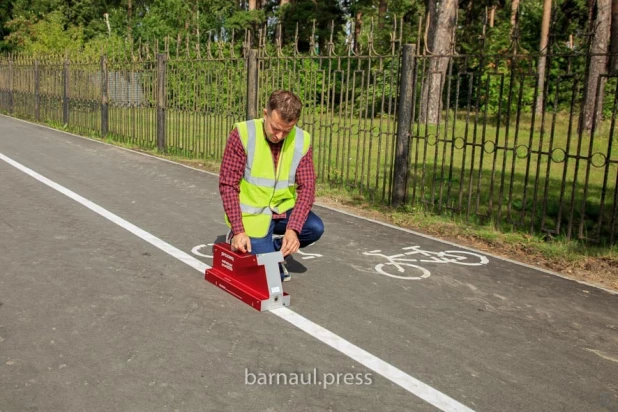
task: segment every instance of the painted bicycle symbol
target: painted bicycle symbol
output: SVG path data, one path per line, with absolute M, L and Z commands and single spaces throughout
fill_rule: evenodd
M 212 259 L 212 255 L 206 254 L 201 252 L 202 249 L 206 248 L 211 247 L 215 244 L 212 243 L 208 243 L 210 244 L 204 244 L 198 245 L 192 248 L 191 252 L 196 255 L 199 256 Z
M 377 272 L 386 276 L 400 279 L 411 280 L 418 280 L 428 278 L 431 274 L 431 272 L 417 263 L 450 263 L 468 266 L 481 266 L 490 263 L 486 256 L 464 251 L 445 251 L 435 252 L 424 250 L 419 246 L 402 247 L 406 252 L 389 256 L 381 253 L 381 250 L 375 250 L 362 253 L 368 256 L 378 256 L 386 259 L 389 263 L 381 263 L 375 266 Z M 395 267 L 400 275 L 392 273 Z M 403 275 L 407 268 L 410 269 L 407 274 Z

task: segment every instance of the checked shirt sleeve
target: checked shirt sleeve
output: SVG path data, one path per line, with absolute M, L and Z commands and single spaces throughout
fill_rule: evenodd
M 219 177 L 219 189 L 225 212 L 232 225 L 232 232 L 235 234 L 244 232 L 244 227 L 242 221 L 242 215 L 239 198 L 240 188 L 240 182 L 243 176 L 246 162 L 246 155 L 237 129 L 233 129 L 230 133 L 223 156 Z
M 301 160 L 296 171 L 297 197 L 296 203 L 287 225 L 287 229 L 291 229 L 300 234 L 310 211 L 315 200 L 315 184 L 316 178 L 311 146 L 308 151 Z

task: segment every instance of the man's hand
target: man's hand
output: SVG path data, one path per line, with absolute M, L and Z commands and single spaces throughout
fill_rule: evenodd
M 240 251 L 244 253 L 247 252 L 251 253 L 251 242 L 249 236 L 244 232 L 240 232 L 242 233 L 235 234 L 232 239 L 231 246 L 233 251 Z
M 282 240 L 282 244 L 281 251 L 284 257 L 288 255 L 292 254 L 298 251 L 300 244 L 297 233 L 293 230 L 287 229 Z

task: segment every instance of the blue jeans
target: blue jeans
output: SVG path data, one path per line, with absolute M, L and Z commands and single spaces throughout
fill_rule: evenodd
M 293 208 L 286 213 L 286 217 L 283 219 L 271 220 L 269 230 L 266 236 L 262 238 L 250 238 L 252 253 L 255 254 L 269 253 L 277 251 L 281 249 L 282 239 L 273 239 L 273 234 L 280 235 L 286 234 L 285 233 L 290 216 Z M 324 231 L 324 225 L 322 221 L 317 215 L 310 211 L 305 223 L 299 235 L 300 248 L 303 248 L 319 240 Z

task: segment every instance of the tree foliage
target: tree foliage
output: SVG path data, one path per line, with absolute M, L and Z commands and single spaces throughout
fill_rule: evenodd
M 235 51 L 239 57 L 244 30 L 253 31 L 252 45 L 257 46 L 257 34 L 267 36 L 266 44 L 272 53 L 276 38 L 281 38 L 285 53 L 293 52 L 326 54 L 332 38 L 335 53 L 342 56 L 355 52 L 389 55 L 393 47 L 406 43 L 418 44 L 417 54 L 430 54 L 431 31 L 426 26 L 435 16 L 428 18 L 427 10 L 439 10 L 447 2 L 434 0 L 261 0 L 256 10 L 248 10 L 248 1 L 210 0 L 6 0 L 0 3 L 0 51 L 28 54 L 62 53 L 66 52 L 95 57 L 105 48 L 108 56 L 131 56 L 141 42 L 167 44 L 172 55 L 177 52 L 195 57 L 195 44 L 200 43 L 202 52 L 208 40 L 229 40 L 235 30 Z M 474 95 L 470 95 L 471 101 L 492 113 L 532 108 L 535 95 L 534 79 L 525 75 L 526 70 L 533 70 L 534 54 L 539 52 L 540 29 L 543 12 L 543 0 L 519 1 L 514 27 L 511 0 L 460 0 L 454 4 L 457 10 L 454 34 L 454 53 L 472 57 L 450 62 L 451 74 L 455 80 L 459 73 L 475 72 Z M 553 0 L 549 47 L 556 52 L 589 50 L 591 41 L 590 29 L 594 14 L 594 3 L 587 0 Z M 342 99 L 362 99 L 365 91 L 382 90 L 390 96 L 396 96 L 396 89 L 391 90 L 392 76 L 383 76 L 375 66 L 369 66 L 371 74 L 357 77 L 358 85 L 345 84 L 358 95 L 351 97 L 342 92 L 343 80 L 334 78 L 325 85 L 323 93 L 332 95 L 335 105 Z M 581 76 L 586 70 L 586 63 L 557 56 L 549 60 L 547 79 L 552 80 L 568 70 Z M 299 71 L 295 87 L 305 88 L 303 76 L 311 76 L 323 69 L 318 61 L 307 60 L 304 64 L 311 66 Z M 368 61 L 349 59 L 349 70 L 363 72 Z M 190 69 L 179 66 L 177 75 L 181 91 L 184 79 L 191 79 Z M 517 76 L 499 81 L 497 76 L 514 69 Z M 395 75 L 397 60 L 386 59 L 380 65 L 393 65 Z M 228 92 L 227 80 L 221 76 L 221 93 Z M 502 54 L 506 57 L 492 59 L 477 56 Z M 521 95 L 510 95 L 506 91 L 513 89 L 518 93 L 524 83 Z M 174 97 L 183 100 L 186 92 L 177 92 Z M 453 90 L 433 93 L 445 97 Z M 569 102 L 567 95 L 560 102 Z M 467 104 L 462 98 L 458 104 Z M 553 90 L 550 82 L 548 93 Z
M 257 10 L 247 11 L 248 2 L 231 2 L 227 0 L 6 0 L 0 3 L 0 51 L 27 51 L 37 43 L 26 41 L 34 25 L 42 22 L 39 28 L 47 24 L 60 25 L 70 38 L 81 46 L 98 37 L 114 34 L 121 37 L 148 40 L 191 36 L 195 40 L 206 41 L 208 32 L 223 33 L 248 29 L 257 32 L 262 31 L 272 37 L 276 35 L 277 25 L 281 23 L 284 42 L 293 42 L 298 29 L 299 50 L 308 50 L 312 32 L 316 36 L 314 40 L 321 50 L 330 41 L 331 25 L 338 47 L 344 43 L 356 25 L 360 34 L 359 42 L 366 45 L 371 31 L 374 47 L 388 51 L 392 41 L 391 33 L 394 22 L 403 22 L 403 42 L 423 42 L 425 35 L 425 13 L 427 5 L 436 0 L 291 0 L 281 7 L 281 0 L 263 0 Z M 459 53 L 492 52 L 504 52 L 513 47 L 512 29 L 510 21 L 511 5 L 510 0 L 460 0 L 457 18 L 456 48 Z M 588 0 L 556 0 L 553 13 L 552 30 L 554 43 L 564 45 L 573 36 L 574 47 L 584 47 L 589 38 L 587 33 L 590 8 Z M 538 51 L 540 25 L 543 4 L 542 0 L 527 0 L 520 3 L 518 17 L 518 28 L 515 32 L 518 47 L 523 51 L 531 52 Z M 486 16 L 491 7 L 495 8 L 494 26 L 488 28 Z M 105 17 L 107 13 L 109 30 Z
M 23 17 L 19 17 L 10 21 L 7 25 L 11 32 L 5 39 L 7 44 L 17 49 L 23 48 L 33 54 L 57 54 L 78 49 L 83 42 L 83 27 L 79 26 L 70 26 L 66 29 L 66 17 L 59 11 L 52 11 L 39 20 L 32 21 Z

